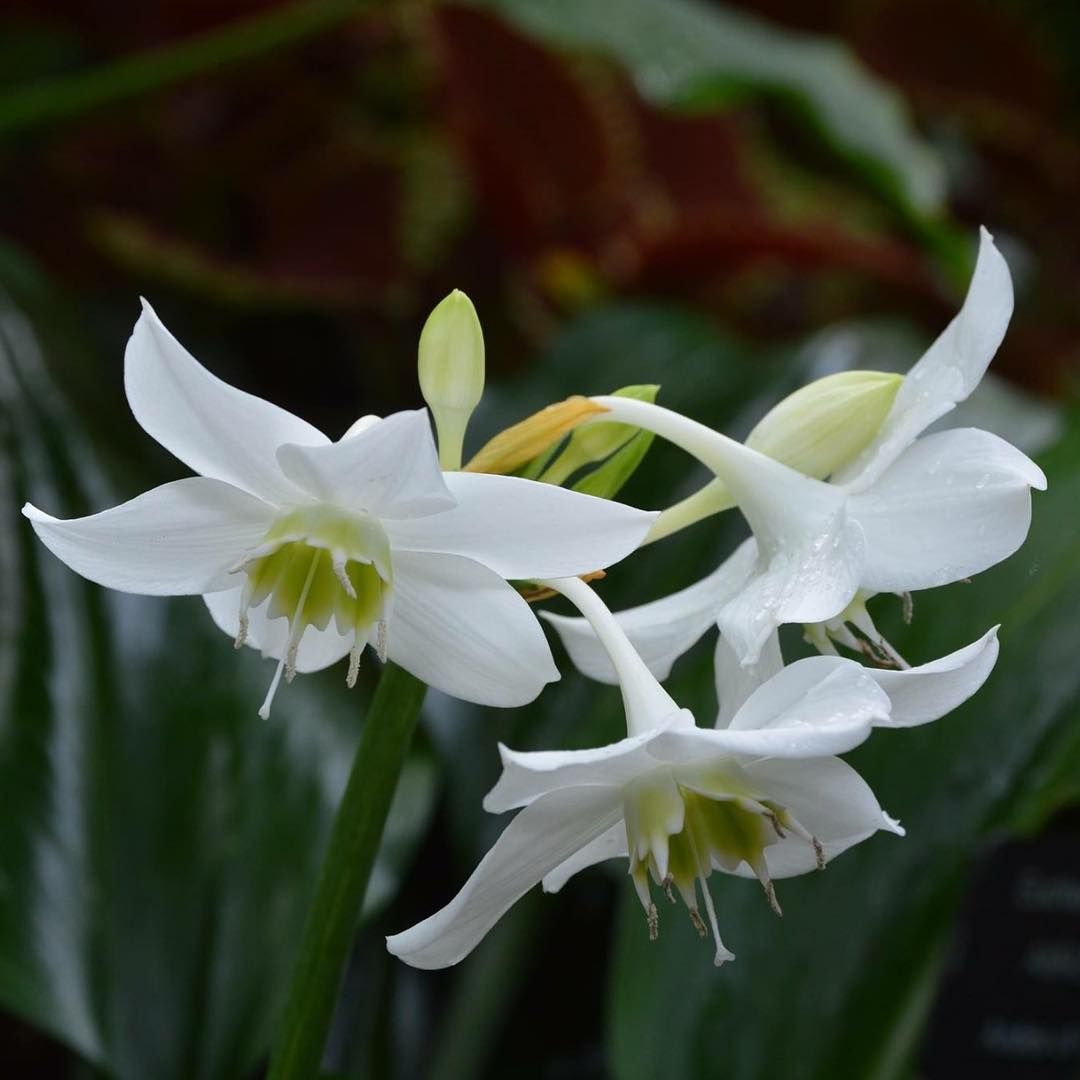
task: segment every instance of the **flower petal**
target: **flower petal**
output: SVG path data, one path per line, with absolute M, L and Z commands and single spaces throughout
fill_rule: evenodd
M 855 770 L 838 758 L 826 757 L 821 759 L 798 761 L 769 760 L 745 765 L 745 773 L 763 797 L 779 803 L 821 843 L 827 860 L 883 829 L 903 836 L 903 829 L 883 812 L 871 789 Z M 816 853 L 810 843 L 790 831 L 785 838 L 766 847 L 764 854 L 770 877 L 777 879 L 794 876 L 814 870 L 817 865 Z M 753 872 L 744 862 L 735 872 L 738 876 L 751 877 Z
M 1008 268 L 986 228 L 982 228 L 977 262 L 963 306 L 944 331 L 909 372 L 877 437 L 852 464 L 837 472 L 832 479 L 837 483 L 845 483 L 854 491 L 865 490 L 933 422 L 948 412 L 977 386 L 1002 341 L 1013 310 L 1013 291 Z
M 568 880 L 579 872 L 600 862 L 616 858 L 628 858 L 628 838 L 625 824 L 621 819 L 609 829 L 581 848 L 553 870 L 542 878 L 542 888 L 545 893 L 554 893 L 559 892 Z
M 162 485 L 119 505 L 87 517 L 59 520 L 28 504 L 22 509 L 40 539 L 56 556 L 81 575 L 101 585 L 121 591 L 151 595 L 197 594 L 228 587 L 235 579 L 227 573 L 244 551 L 260 541 L 273 519 L 274 508 L 225 482 L 194 476 Z
M 675 661 L 698 641 L 714 623 L 719 608 L 737 593 L 756 564 L 757 550 L 753 540 L 748 539 L 710 575 L 688 587 L 661 599 L 616 613 L 618 623 L 655 677 L 662 680 L 667 678 Z M 541 612 L 540 616 L 556 629 L 573 664 L 586 676 L 610 684 L 618 684 L 618 679 L 607 653 L 586 619 Z
M 289 444 L 277 448 L 277 459 L 284 474 L 299 487 L 318 499 L 381 517 L 404 518 L 433 514 L 453 507 L 456 501 L 445 485 L 426 410 L 402 411 L 372 423 L 337 442 L 318 446 Z
M 814 523 L 809 520 L 807 529 L 801 536 L 793 530 L 787 540 L 769 550 L 762 548 L 758 570 L 739 593 L 723 606 L 717 616 L 717 625 L 743 665 L 755 665 L 770 637 L 781 624 L 822 622 L 836 616 L 852 601 L 862 577 L 865 548 L 862 531 L 841 506 L 830 521 Z
M 1043 472 L 1021 452 L 994 435 L 974 429 L 954 429 L 921 438 L 897 459 L 870 490 L 850 498 L 850 512 L 863 528 L 867 549 L 861 587 L 872 592 L 903 592 L 939 586 L 974 575 L 998 563 L 1016 551 L 1026 538 L 1031 517 L 1030 487 L 1045 488 Z
M 505 578 L 554 578 L 574 576 L 609 566 L 637 549 L 658 514 L 635 509 L 620 503 L 521 478 L 474 473 L 446 472 L 445 483 L 457 500 L 457 505 L 436 517 L 386 523 L 393 547 L 460 555 L 479 561 Z
M 890 716 L 876 725 L 884 727 L 912 727 L 933 721 L 952 711 L 981 688 L 993 669 L 998 655 L 997 626 L 977 641 L 933 662 L 902 670 L 866 669 L 888 695 L 892 704 Z
M 348 654 L 353 643 L 352 634 L 342 635 L 336 630 L 335 620 L 331 620 L 325 631 L 310 625 L 306 627 L 298 644 L 296 670 L 302 674 L 317 671 L 332 665 Z M 287 647 L 289 634 L 288 618 L 269 619 L 266 614 L 270 604 L 268 599 L 259 608 L 249 609 L 245 643 L 261 652 L 264 657 L 279 660 Z M 216 625 L 234 640 L 238 633 L 242 588 L 235 588 L 205 595 L 203 599 Z
M 722 635 L 718 636 L 714 656 L 714 668 L 718 705 L 718 716 L 714 726 L 718 728 L 729 727 L 733 718 L 756 689 L 782 670 L 784 665 L 778 633 L 774 630 L 767 640 L 756 662 L 748 666 L 741 664 L 737 655 Z
M 500 743 L 499 747 L 503 770 L 498 781 L 485 798 L 483 804 L 485 810 L 495 813 L 526 805 L 555 790 L 585 786 L 620 786 L 657 767 L 658 762 L 648 751 L 658 731 L 668 728 L 693 728 L 693 716 L 686 710 L 680 710 L 661 720 L 657 728 L 602 747 L 565 751 L 514 751 Z
M 132 412 L 147 433 L 196 472 L 234 485 L 250 493 L 276 503 L 294 501 L 299 493 L 282 475 L 274 453 L 283 442 L 321 445 L 329 440 L 316 428 L 281 408 L 227 384 L 204 368 L 167 330 L 146 301 L 125 352 L 125 388 Z
M 432 687 L 459 698 L 480 704 L 510 707 L 523 705 L 535 698 L 545 684 L 560 678 L 542 629 L 526 601 L 498 575 L 480 564 L 458 556 L 404 551 L 393 553 L 393 609 L 388 628 L 388 656 Z
M 616 824 L 622 816 L 621 796 L 611 789 L 586 787 L 554 792 L 529 805 L 514 818 L 456 896 L 445 907 L 422 922 L 387 939 L 387 950 L 412 966 L 424 969 L 442 968 L 458 963 L 474 948 L 504 913 L 525 893 L 574 854 Z

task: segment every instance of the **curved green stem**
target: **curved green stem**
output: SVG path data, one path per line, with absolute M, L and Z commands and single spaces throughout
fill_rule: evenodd
M 0 133 L 6 133 L 85 113 L 98 107 L 164 87 L 202 73 L 266 53 L 322 31 L 350 17 L 366 5 L 364 0 L 302 0 L 255 16 L 231 22 L 224 27 L 176 43 L 136 53 L 91 70 L 58 77 L 33 85 L 19 87 L 0 96 Z
M 317 1075 L 341 980 L 365 893 L 390 806 L 409 749 L 427 686 L 393 664 L 386 664 L 366 720 L 345 791 L 339 805 L 309 911 L 291 980 L 281 1029 L 272 1057 L 268 1080 L 309 1080 Z

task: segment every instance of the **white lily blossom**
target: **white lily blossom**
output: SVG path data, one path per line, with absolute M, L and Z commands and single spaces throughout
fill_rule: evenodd
M 743 664 L 753 666 L 773 631 L 784 623 L 826 624 L 816 640 L 849 643 L 845 626 L 848 621 L 888 653 L 866 612 L 865 601 L 878 592 L 908 593 L 966 579 L 1015 553 L 1027 535 L 1031 513 L 1030 490 L 1047 486 L 1042 470 L 1025 455 L 993 434 L 975 429 L 948 430 L 919 437 L 925 428 L 950 410 L 976 386 L 1000 342 L 1013 307 L 1009 269 L 983 229 L 978 261 L 966 300 L 957 316 L 908 374 L 878 435 L 855 461 L 825 482 L 805 476 L 689 419 L 655 405 L 611 397 L 594 398 L 615 419 L 654 431 L 701 459 L 723 481 L 751 526 L 754 535 L 716 573 L 674 596 L 623 615 L 632 638 L 657 661 L 672 661 L 715 621 Z M 558 624 L 565 640 L 574 630 L 565 622 Z
M 624 557 L 639 544 L 656 515 L 555 487 L 512 477 L 441 471 L 427 415 L 423 410 L 360 419 L 337 443 L 286 410 L 230 386 L 209 372 L 174 338 L 146 302 L 125 354 L 125 387 L 131 410 L 144 430 L 200 476 L 169 482 L 116 507 L 82 518 L 62 521 L 28 504 L 23 511 L 46 546 L 76 572 L 111 589 L 151 595 L 201 594 L 219 628 L 279 661 L 261 714 L 265 716 L 281 678 L 328 666 L 350 655 L 348 682 L 353 685 L 363 647 L 370 645 L 433 687 L 469 701 L 500 706 L 522 705 L 559 676 L 542 631 L 525 601 L 506 579 L 575 575 L 602 568 Z
M 440 968 L 460 962 L 519 898 L 538 883 L 555 892 L 578 870 L 610 858 L 629 858 L 629 872 L 644 909 L 651 939 L 658 934 L 658 915 L 649 883 L 680 894 L 700 935 L 713 931 L 716 965 L 734 956 L 722 943 L 707 880 L 713 870 L 758 878 L 779 913 L 772 880 L 805 873 L 881 829 L 903 834 L 898 824 L 884 814 L 866 783 L 838 755 L 863 742 L 874 725 L 889 720 L 890 699 L 860 664 L 836 657 L 815 657 L 787 666 L 748 696 L 725 729 L 698 729 L 690 712 L 679 708 L 648 671 L 607 609 L 587 585 L 575 579 L 544 583 L 569 597 L 594 625 L 620 677 L 629 734 L 619 743 L 592 750 L 521 753 L 500 746 L 504 772 L 483 803 L 488 811 L 520 810 L 453 900 L 431 917 L 386 941 L 390 952 L 417 968 Z M 698 887 L 709 925 L 698 912 Z

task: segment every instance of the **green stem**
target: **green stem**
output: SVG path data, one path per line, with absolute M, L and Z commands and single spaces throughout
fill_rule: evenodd
M 427 686 L 395 665 L 388 663 L 383 672 L 363 730 L 346 788 L 338 809 L 308 915 L 291 981 L 281 1031 L 272 1057 L 268 1080 L 308 1080 L 317 1075 L 342 976 L 370 875 L 394 792 L 404 765 Z
M 304 0 L 230 23 L 225 27 L 170 45 L 143 51 L 91 70 L 58 77 L 0 95 L 0 133 L 6 133 L 81 114 L 110 103 L 146 93 L 212 70 L 257 56 L 318 33 L 356 14 L 365 5 L 365 0 Z

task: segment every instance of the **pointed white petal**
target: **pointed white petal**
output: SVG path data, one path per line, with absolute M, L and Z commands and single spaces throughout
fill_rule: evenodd
M 981 228 L 978 259 L 964 304 L 947 328 L 909 372 L 877 437 L 852 464 L 834 474 L 834 482 L 848 484 L 852 490 L 864 490 L 933 422 L 951 410 L 957 402 L 965 400 L 979 382 L 1002 341 L 1013 310 L 1013 291 L 1008 268 L 986 228 Z
M 456 507 L 433 517 L 386 523 L 393 548 L 458 554 L 479 561 L 505 578 L 524 579 L 574 576 L 606 567 L 630 554 L 641 542 L 658 514 L 641 511 L 623 504 L 516 477 L 460 472 L 445 473 L 445 484 L 458 501 Z
M 425 969 L 443 968 L 458 963 L 474 948 L 504 913 L 525 893 L 577 851 L 611 828 L 621 818 L 622 806 L 618 793 L 606 788 L 580 788 L 556 792 L 534 802 L 513 819 L 454 899 L 436 914 L 405 931 L 387 938 L 388 950 L 412 966 Z
M 306 627 L 298 645 L 296 660 L 296 672 L 305 673 L 321 670 L 337 662 L 349 653 L 353 640 L 351 634 L 343 636 L 337 632 L 335 621 L 331 620 L 326 630 L 321 631 L 312 626 Z M 267 614 L 268 600 L 258 608 L 248 610 L 248 626 L 245 642 L 248 646 L 258 649 L 264 657 L 279 660 L 288 646 L 289 630 L 288 619 L 283 617 L 268 619 Z M 239 616 L 242 588 L 235 588 L 205 595 L 203 599 L 216 625 L 234 641 L 239 631 Z
M 782 670 L 784 665 L 777 631 L 773 631 L 767 640 L 758 659 L 753 665 L 745 666 L 741 664 L 737 655 L 722 635 L 718 636 L 714 657 L 714 670 L 719 710 L 715 727 L 726 728 L 754 691 Z
M 543 892 L 556 894 L 570 878 L 586 868 L 611 859 L 628 857 L 628 841 L 625 823 L 620 820 L 605 832 L 581 848 L 544 877 L 542 881 Z
M 878 722 L 877 727 L 912 727 L 933 721 L 952 711 L 981 688 L 993 669 L 998 655 L 997 627 L 993 627 L 981 638 L 965 647 L 930 663 L 902 670 L 866 669 L 889 696 L 892 706 L 889 718 Z
M 770 760 L 747 765 L 744 772 L 764 797 L 783 805 L 797 821 L 821 843 L 826 859 L 832 858 L 880 830 L 903 834 L 903 830 L 883 812 L 871 789 L 855 770 L 838 758 L 827 757 L 822 759 L 801 761 Z M 817 859 L 811 844 L 789 831 L 786 838 L 765 847 L 765 860 L 771 877 L 777 879 L 799 875 L 816 869 Z M 738 876 L 754 877 L 751 868 L 742 863 L 736 872 Z
M 698 641 L 714 623 L 719 609 L 742 587 L 757 561 L 757 551 L 754 540 L 746 541 L 714 572 L 691 586 L 656 601 L 616 613 L 616 619 L 653 675 L 662 681 L 667 678 L 675 661 Z M 573 664 L 586 676 L 614 685 L 618 680 L 607 653 L 586 619 L 541 612 L 541 616 L 557 630 Z
M 794 528 L 786 540 L 770 549 L 761 549 L 758 571 L 749 579 L 745 587 L 720 610 L 716 620 L 721 633 L 744 665 L 754 665 L 776 628 L 784 624 L 821 622 L 834 617 L 851 603 L 862 579 L 865 548 L 862 530 L 842 506 L 829 521 L 807 522 L 807 531 L 800 535 Z
M 284 474 L 299 487 L 318 499 L 381 517 L 404 518 L 432 514 L 454 507 L 455 500 L 445 485 L 426 410 L 402 411 L 372 423 L 338 442 L 319 446 L 288 444 L 277 449 L 277 459 Z
M 275 458 L 276 447 L 286 442 L 319 445 L 329 441 L 315 428 L 281 408 L 227 384 L 206 370 L 165 328 L 147 302 L 128 343 L 125 356 L 125 388 L 132 412 L 146 432 L 196 472 L 234 485 L 274 503 L 294 501 L 299 493 L 282 475 Z
M 152 595 L 196 594 L 227 587 L 234 579 L 227 573 L 244 551 L 260 541 L 273 519 L 274 510 L 269 505 L 224 482 L 195 476 L 162 485 L 127 502 L 94 515 L 60 521 L 28 504 L 22 508 L 43 543 L 72 569 L 92 581 L 120 591 Z
M 579 786 L 621 786 L 656 768 L 659 762 L 650 753 L 650 746 L 658 731 L 668 728 L 693 729 L 693 716 L 686 710 L 680 710 L 660 719 L 656 729 L 602 747 L 567 751 L 518 752 L 499 744 L 503 770 L 496 784 L 484 799 L 484 810 L 495 813 L 526 805 L 552 791 Z
M 388 629 L 388 652 L 391 659 L 434 688 L 473 703 L 507 707 L 520 706 L 534 699 L 546 683 L 559 679 L 544 633 L 526 601 L 498 575 L 477 563 L 459 556 L 412 552 L 394 552 L 393 613 Z
M 974 429 L 957 429 L 926 436 L 907 449 L 868 491 L 850 498 L 850 512 L 863 528 L 866 540 L 866 563 L 860 586 L 871 592 L 903 592 L 939 586 L 977 574 L 1008 557 L 1020 547 L 1027 535 L 1031 517 L 1030 487 L 1045 488 L 1045 478 L 1040 469 L 1018 450 L 992 434 Z

